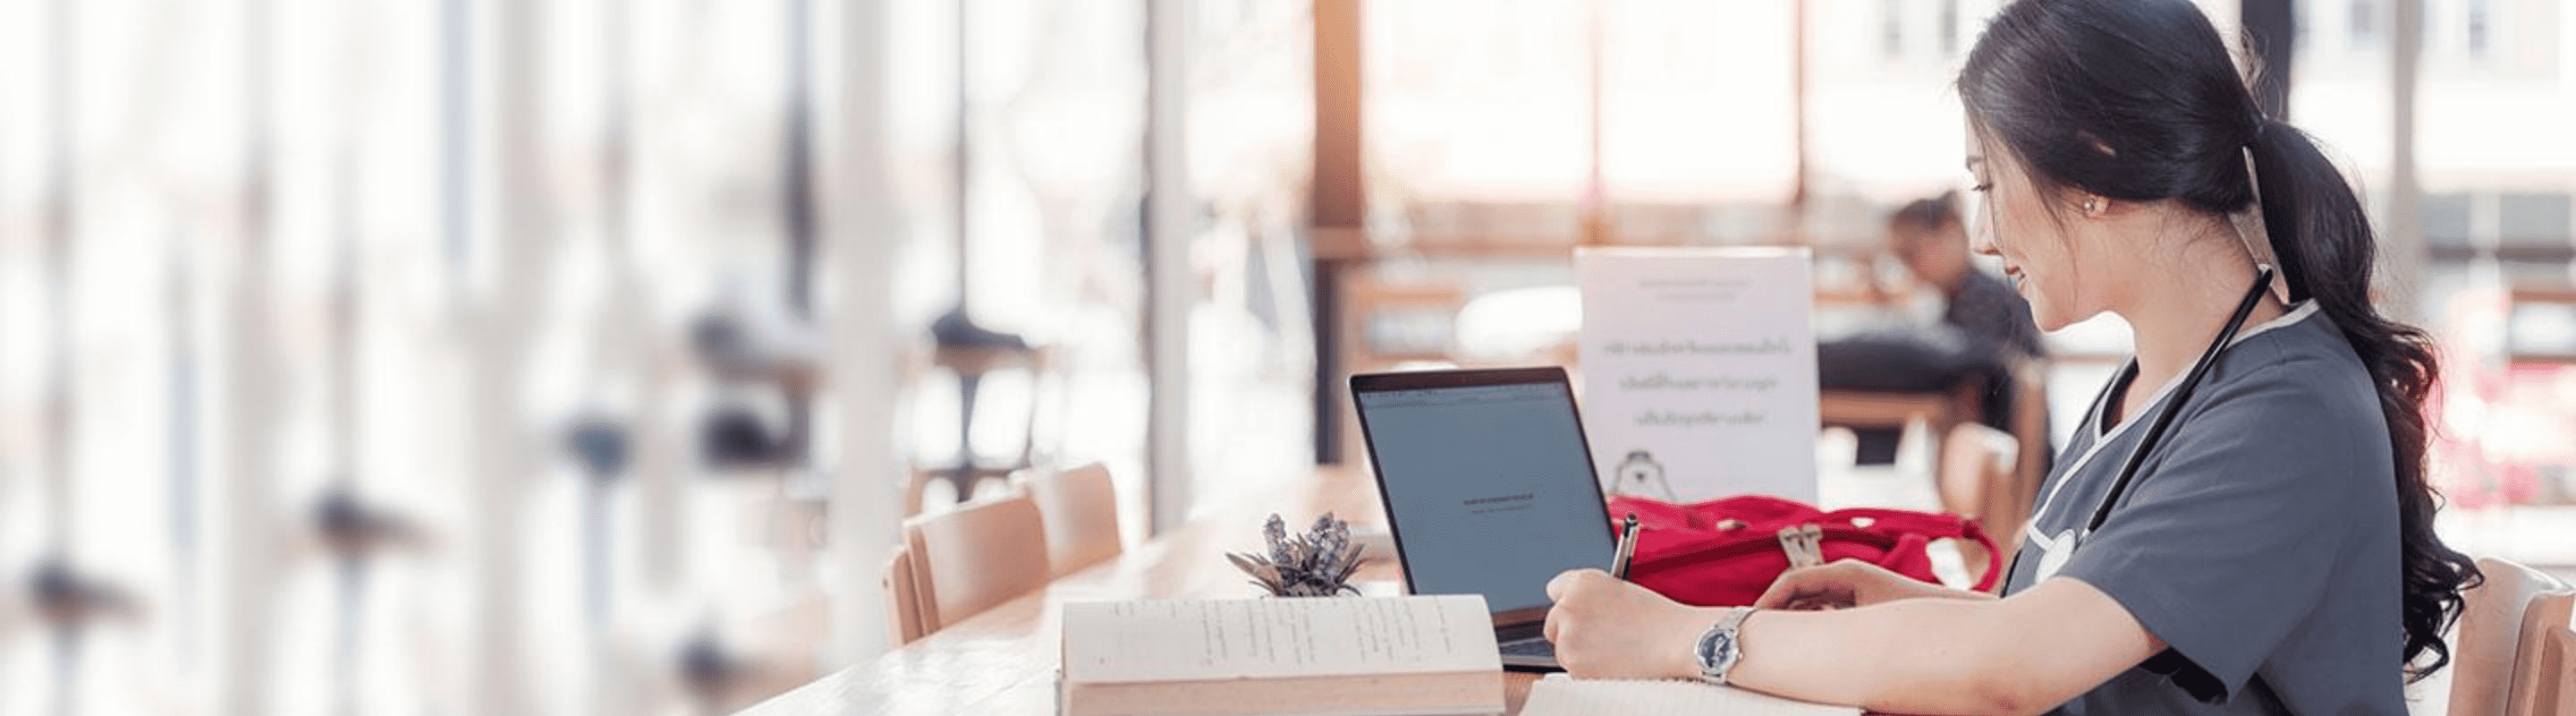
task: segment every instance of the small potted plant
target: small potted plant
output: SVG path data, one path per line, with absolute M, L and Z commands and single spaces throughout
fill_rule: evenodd
M 1275 512 L 1265 523 L 1264 535 L 1268 545 L 1267 553 L 1228 553 L 1227 557 L 1237 567 L 1255 578 L 1253 582 L 1278 597 L 1318 597 L 1360 592 L 1348 583 L 1361 561 L 1365 545 L 1351 543 L 1347 524 L 1328 512 L 1317 518 L 1310 530 L 1292 538 L 1286 532 L 1283 519 Z

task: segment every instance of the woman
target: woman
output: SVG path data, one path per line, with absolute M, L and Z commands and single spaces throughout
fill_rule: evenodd
M 1968 163 L 1991 220 L 1976 249 L 1999 257 L 2044 331 L 2110 311 L 2133 326 L 2137 355 L 2099 397 L 2049 478 L 2001 599 L 1919 583 L 1852 561 L 1788 573 L 1751 609 L 1691 609 L 1592 570 L 1563 573 L 1549 587 L 1557 603 L 1547 627 L 1562 662 L 1578 677 L 1697 677 L 1802 699 L 1905 713 L 2403 714 L 2402 683 L 2448 663 L 2440 635 L 2475 568 L 2432 533 L 2435 499 L 2425 482 L 2425 398 L 2436 372 L 2425 334 L 2380 316 L 2368 300 L 2375 239 L 2350 186 L 2303 133 L 2260 115 L 2210 21 L 2185 0 L 2020 0 L 2001 10 L 1968 58 L 1957 84 L 1971 125 Z M 2188 380 L 2201 356 L 2224 338 L 2201 377 Z M 2280 278 L 2258 286 L 2258 265 L 2278 265 Z M 2160 437 L 2127 464 L 2148 432 Z

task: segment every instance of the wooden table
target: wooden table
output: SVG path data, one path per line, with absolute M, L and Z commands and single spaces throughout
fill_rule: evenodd
M 1060 603 L 1104 599 L 1248 597 L 1263 593 L 1222 557 L 1225 551 L 1252 551 L 1261 545 L 1260 522 L 1274 511 L 1290 521 L 1292 531 L 1326 509 L 1357 525 L 1385 525 L 1374 483 L 1363 468 L 1320 469 L 1316 477 L 1263 498 L 1204 514 L 1099 566 L 1056 580 L 1043 591 L 1014 600 L 862 663 L 843 669 L 741 712 L 737 716 L 1057 714 L 1057 670 L 1061 661 Z M 1368 562 L 1359 573 L 1372 593 L 1394 593 L 1400 573 L 1391 558 Z M 1537 674 L 1506 673 L 1507 705 L 1516 714 Z

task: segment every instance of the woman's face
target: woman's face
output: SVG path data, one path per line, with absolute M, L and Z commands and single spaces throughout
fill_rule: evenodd
M 2008 152 L 1994 151 L 1972 128 L 1966 165 L 1974 179 L 1984 213 L 1970 245 L 1975 253 L 2002 257 L 2008 281 L 2030 303 L 2035 324 L 2043 331 L 2055 331 L 2103 311 L 2104 302 L 2084 291 L 2077 259 L 2081 244 L 2069 229 L 2084 219 L 2081 208 L 2060 206 L 2064 222 L 2050 212 L 2046 202 L 2063 200 L 2042 195 L 2018 160 Z

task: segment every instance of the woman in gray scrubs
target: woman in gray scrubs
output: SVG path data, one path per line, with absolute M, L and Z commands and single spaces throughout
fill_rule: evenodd
M 1549 588 L 1557 603 L 1547 626 L 1561 662 L 1578 677 L 1694 677 L 1797 698 L 1902 713 L 2403 714 L 2402 684 L 2448 662 L 2439 634 L 2459 609 L 2458 590 L 2476 570 L 2432 533 L 2436 500 L 2425 482 L 2426 400 L 2437 370 L 2426 334 L 2381 315 L 2370 301 L 2374 234 L 2350 186 L 2304 133 L 2260 113 L 2211 22 L 2187 0 L 2019 0 L 2000 10 L 1971 53 L 1957 83 L 1971 126 L 1967 162 L 1989 217 L 1977 250 L 2000 258 L 2044 331 L 2110 311 L 2132 325 L 2138 354 L 2102 392 L 2048 479 L 2001 598 L 1921 584 L 1856 561 L 1785 574 L 1754 608 L 1689 608 L 1590 569 L 1562 574 Z

